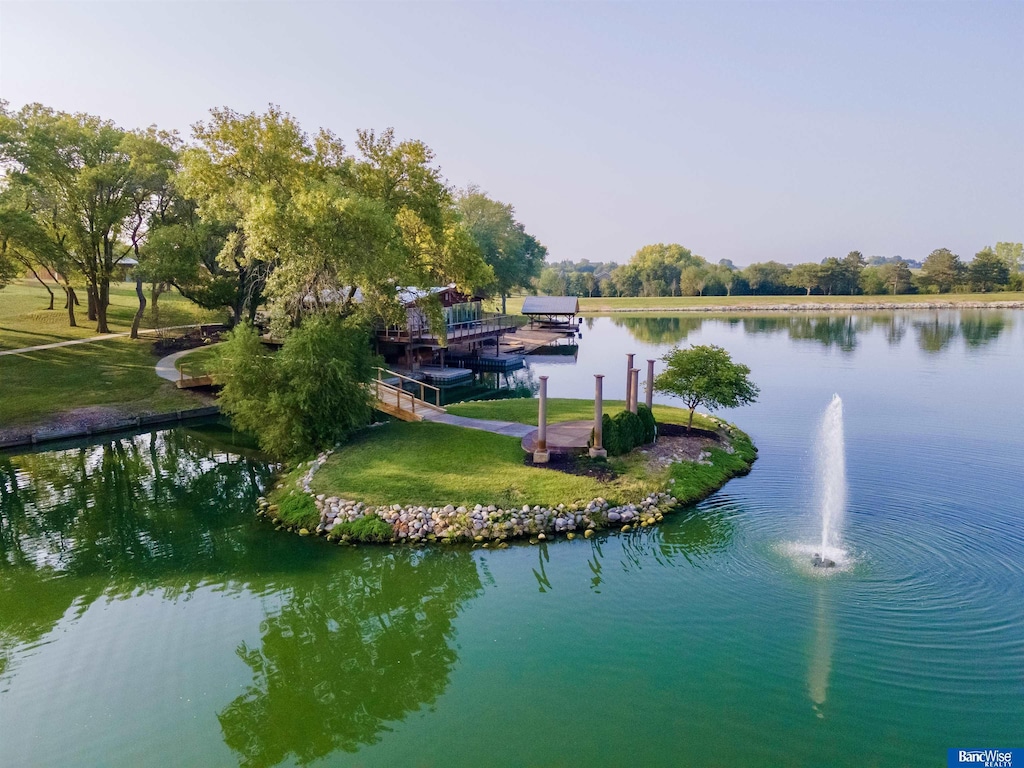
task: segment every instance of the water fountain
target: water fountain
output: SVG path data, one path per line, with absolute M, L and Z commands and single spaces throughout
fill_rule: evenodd
M 836 566 L 836 561 L 843 553 L 840 544 L 841 525 L 846 505 L 846 479 L 842 400 L 836 393 L 825 412 L 819 429 L 817 459 L 820 507 L 822 525 L 820 549 L 813 554 L 812 563 L 814 567 L 831 568 Z

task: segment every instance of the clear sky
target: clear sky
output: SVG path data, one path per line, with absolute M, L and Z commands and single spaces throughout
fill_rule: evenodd
M 250 112 L 274 102 L 296 116 L 308 131 L 328 126 L 351 144 L 357 128 L 394 127 L 401 137 L 421 139 L 433 148 L 448 182 L 460 187 L 471 182 L 516 207 L 519 220 L 550 249 L 549 259 L 625 260 L 647 242 L 679 242 L 711 261 L 816 261 L 857 249 L 875 255 L 923 259 L 933 248 L 948 247 L 965 257 L 998 240 L 1024 241 L 1024 2 L 445 3 L 226 3 L 136 2 L 16 3 L 0 1 L 0 95 L 16 108 L 33 100 L 61 110 L 96 113 L 129 128 L 155 124 L 184 133 L 214 105 Z

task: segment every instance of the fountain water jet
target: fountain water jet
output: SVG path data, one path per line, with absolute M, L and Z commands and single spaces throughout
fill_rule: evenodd
M 836 565 L 835 558 L 841 554 L 840 539 L 842 521 L 845 510 L 847 495 L 842 400 L 836 393 L 825 412 L 819 429 L 817 461 L 822 528 L 820 546 L 820 552 L 816 552 L 812 560 L 812 566 L 828 568 Z

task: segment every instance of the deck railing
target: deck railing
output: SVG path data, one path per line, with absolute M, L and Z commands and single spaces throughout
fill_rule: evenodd
M 376 378 L 378 389 L 383 386 L 396 391 L 398 407 L 402 407 L 401 398 L 402 394 L 408 395 L 410 402 L 410 409 L 414 414 L 417 399 L 412 392 L 407 391 L 401 383 L 397 388 L 388 384 L 384 379 L 397 378 L 401 382 L 409 382 L 419 387 L 420 392 L 419 401 L 429 406 L 431 405 L 426 398 L 426 390 L 431 390 L 434 395 L 434 406 L 440 408 L 440 388 L 382 367 L 376 367 L 377 374 Z
M 455 323 L 446 324 L 446 338 L 448 342 L 477 336 L 504 332 L 516 326 L 516 322 L 513 317 L 506 315 L 492 315 L 478 319 Z M 396 325 L 392 325 L 378 329 L 378 335 L 381 339 L 396 341 L 408 341 L 419 340 L 436 341 L 439 335 L 426 325 L 411 327 Z

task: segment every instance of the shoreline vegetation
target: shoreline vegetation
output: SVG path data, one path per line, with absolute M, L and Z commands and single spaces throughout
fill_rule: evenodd
M 600 530 L 645 528 L 660 522 L 672 512 L 708 497 L 732 478 L 749 472 L 758 452 L 749 437 L 736 427 L 711 416 L 697 414 L 694 432 L 684 431 L 688 410 L 655 405 L 659 439 L 620 457 L 598 460 L 575 456 L 551 465 L 533 465 L 516 438 L 442 424 L 389 422 L 369 427 L 352 441 L 286 470 L 271 493 L 259 500 L 257 514 L 280 530 L 321 537 L 338 544 L 376 543 L 425 545 L 432 542 L 506 548 L 513 539 L 534 543 L 555 538 L 590 537 Z M 536 400 L 472 402 L 451 408 L 461 416 L 529 422 L 526 414 L 536 414 Z M 549 399 L 551 422 L 592 416 L 593 404 L 590 400 Z M 624 401 L 609 401 L 604 411 L 612 416 L 625 407 Z

